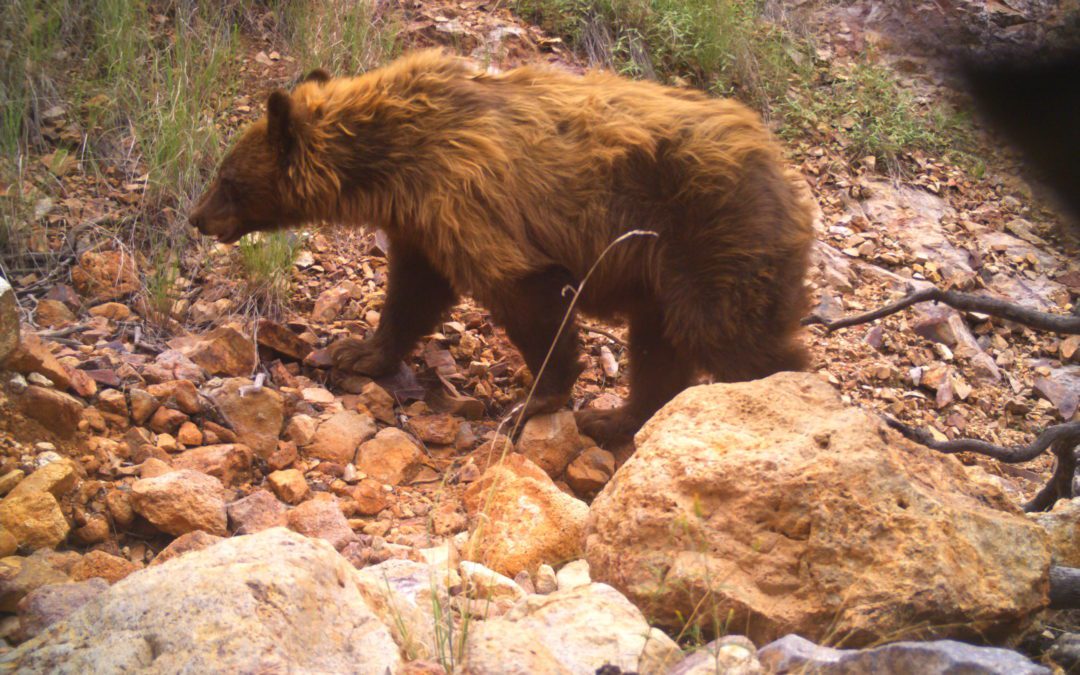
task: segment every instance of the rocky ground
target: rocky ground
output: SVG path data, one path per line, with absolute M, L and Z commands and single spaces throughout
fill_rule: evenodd
M 974 456 L 944 457 L 887 434 L 867 411 L 883 411 L 943 438 L 975 437 L 1003 444 L 1027 443 L 1047 425 L 1079 418 L 1080 341 L 929 304 L 844 332 L 808 328 L 814 372 L 689 391 L 649 424 L 631 460 L 627 449 L 601 449 L 578 434 L 569 412 L 532 420 L 512 442 L 502 418 L 532 382 L 521 359 L 481 307 L 463 303 L 393 377 L 332 379 L 324 347 L 344 334 L 369 332 L 378 322 L 386 271 L 383 243 L 376 234 L 328 228 L 302 232 L 287 305 L 262 312 L 246 301 L 234 248 L 201 244 L 164 317 L 145 297 L 148 260 L 130 243 L 105 235 L 107 225 L 143 207 L 145 184 L 121 173 L 86 175 L 74 158 L 44 155 L 31 171 L 63 186 L 65 198 L 38 204 L 37 248 L 53 265 L 11 274 L 12 290 L 0 283 L 0 605 L 1 663 L 26 671 L 174 670 L 193 657 L 198 670 L 294 670 L 328 672 L 626 672 L 875 672 L 901 662 L 913 673 L 946 666 L 1001 673 L 1048 672 L 1014 652 L 944 642 L 888 642 L 949 638 L 1024 648 L 1054 668 L 1044 649 L 1057 640 L 1057 660 L 1068 668 L 1069 617 L 1044 612 L 1049 562 L 1080 567 L 1075 504 L 1029 519 L 1017 509 L 1050 477 L 1050 456 L 1017 467 Z M 812 285 L 817 314 L 828 317 L 875 308 L 922 283 L 986 293 L 1046 311 L 1073 312 L 1080 290 L 1079 251 L 1016 175 L 1015 159 L 994 148 L 981 177 L 936 157 L 913 156 L 910 173 L 892 178 L 875 171 L 875 158 L 847 162 L 841 140 L 824 134 L 789 143 L 791 161 L 805 176 L 821 209 Z M 569 48 L 493 2 L 410 2 L 404 31 L 413 45 L 443 44 L 499 67 L 536 59 L 578 70 L 585 65 Z M 228 131 L 259 115 L 262 93 L 298 75 L 287 45 L 254 35 L 238 62 L 247 82 L 218 121 Z M 574 406 L 612 406 L 625 394 L 623 332 L 619 326 L 590 325 L 582 337 L 589 365 L 575 389 Z M 825 17 L 821 58 L 842 59 L 887 41 L 872 15 L 851 4 Z M 931 67 L 887 48 L 882 57 L 902 62 L 911 87 L 927 95 L 947 95 Z M 62 106 L 44 116 L 46 138 L 82 133 Z

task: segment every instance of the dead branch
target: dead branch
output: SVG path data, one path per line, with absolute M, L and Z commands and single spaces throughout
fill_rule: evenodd
M 627 346 L 625 341 L 609 331 L 602 329 L 582 324 L 581 329 L 586 332 L 600 335 L 625 348 Z
M 887 425 L 908 439 L 932 449 L 949 454 L 969 452 L 986 456 L 1010 464 L 1030 461 L 1050 448 L 1057 458 L 1053 475 L 1048 482 L 1031 501 L 1024 505 L 1024 510 L 1029 512 L 1049 510 L 1059 498 L 1072 498 L 1072 482 L 1076 467 L 1075 451 L 1080 445 L 1080 421 L 1048 426 L 1030 445 L 1006 447 L 975 439 L 937 440 L 928 431 L 910 426 L 888 416 L 882 416 Z
M 864 324 L 896 313 L 921 302 L 939 302 L 958 310 L 982 313 L 1022 324 L 1035 329 L 1065 334 L 1080 334 L 1080 315 L 1055 314 L 1029 309 L 1018 304 L 995 298 L 933 287 L 917 290 L 912 290 L 902 299 L 873 311 L 831 321 L 817 315 L 811 315 L 803 319 L 803 325 L 823 325 L 829 332 L 856 325 Z

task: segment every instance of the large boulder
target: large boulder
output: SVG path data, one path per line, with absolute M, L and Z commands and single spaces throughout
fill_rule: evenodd
M 610 586 L 602 584 L 589 585 L 544 596 L 532 595 L 520 602 L 503 616 L 471 624 L 467 638 L 464 673 L 471 675 L 490 675 L 552 673 L 591 675 L 606 665 L 619 667 L 624 672 L 639 672 L 643 675 L 663 674 L 683 657 L 675 642 L 661 631 L 650 627 L 639 610 Z
M 902 637 L 961 637 L 1002 638 L 1025 626 L 1047 601 L 1050 552 L 1045 532 L 1025 519 L 997 486 L 968 475 L 958 460 L 906 441 L 866 411 L 842 405 L 836 392 L 814 374 L 783 373 L 754 382 L 696 387 L 682 393 L 655 416 L 636 437 L 637 451 L 596 498 L 590 511 L 586 551 L 593 578 L 621 589 L 654 620 L 674 628 L 694 616 L 709 631 L 717 615 L 759 644 L 793 633 L 818 641 L 828 638 L 853 646 Z
M 523 456 L 513 452 L 500 463 L 492 465 L 481 478 L 467 489 L 464 496 L 465 506 L 473 525 L 465 556 L 511 578 L 524 570 L 534 573 L 541 564 L 556 564 L 581 557 L 584 541 L 584 528 L 589 509 L 584 503 L 561 491 L 541 468 Z
M 21 672 L 85 673 L 274 672 L 395 673 L 402 661 L 390 632 L 369 607 L 361 593 L 356 571 L 327 544 L 277 528 L 253 535 L 234 538 L 130 575 L 18 648 L 0 656 L 0 667 Z

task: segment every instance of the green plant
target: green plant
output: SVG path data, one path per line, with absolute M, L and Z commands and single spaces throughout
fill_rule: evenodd
M 284 232 L 247 235 L 239 241 L 237 249 L 246 292 L 257 312 L 279 315 L 291 296 L 291 282 L 293 265 L 302 243 L 296 233 Z

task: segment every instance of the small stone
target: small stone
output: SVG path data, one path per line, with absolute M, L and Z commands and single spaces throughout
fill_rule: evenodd
M 160 383 L 181 380 L 186 380 L 196 383 L 201 383 L 206 379 L 206 375 L 202 368 L 178 351 L 174 349 L 169 349 L 158 355 L 153 363 L 144 367 L 142 374 L 146 381 L 152 383 Z
M 214 403 L 225 419 L 235 432 L 239 441 L 252 449 L 258 457 L 265 459 L 277 449 L 277 443 L 284 421 L 284 402 L 280 394 L 269 387 L 264 386 L 254 392 L 246 388 L 252 383 L 245 378 L 231 378 L 215 387 L 207 387 L 205 393 Z M 204 428 L 204 434 L 210 426 L 206 424 Z
M 202 336 L 187 336 L 175 338 L 168 343 L 170 347 L 179 351 L 212 375 L 243 377 L 250 376 L 257 362 L 256 348 L 252 340 L 231 326 L 221 326 Z
M 18 306 L 15 297 L 15 293 L 10 284 L 5 278 L 0 277 L 0 365 L 4 364 L 5 360 L 16 348 L 20 340 L 20 330 Z
M 169 463 L 161 459 L 154 457 L 150 457 L 141 462 L 139 474 L 141 478 L 152 478 L 164 475 L 169 473 L 174 470 Z
M 491 570 L 480 564 L 466 560 L 461 562 L 459 566 L 468 596 L 485 600 L 507 599 L 513 601 L 520 600 L 526 596 L 525 591 L 511 579 Z
M 76 540 L 85 545 L 92 545 L 104 542 L 107 540 L 110 534 L 110 529 L 108 519 L 103 515 L 99 514 L 95 514 L 88 517 L 85 525 L 75 530 L 73 534 Z
M 19 544 L 15 537 L 5 528 L 0 525 L 0 558 L 2 558 L 15 554 L 17 551 Z
M 237 487 L 251 479 L 254 454 L 250 448 L 242 444 L 218 444 L 194 448 L 181 453 L 172 459 L 172 466 L 177 469 L 191 469 L 215 477 L 227 487 Z
M 287 469 L 289 470 L 276 471 L 268 475 L 267 479 L 273 492 L 285 503 L 294 505 L 300 503 L 309 494 L 309 486 L 302 472 L 296 469 Z
M 100 550 L 95 550 L 87 553 L 77 562 L 73 566 L 71 570 L 71 578 L 75 581 L 82 581 L 94 578 L 103 578 L 111 585 L 124 578 L 133 572 L 137 571 L 139 567 L 127 559 L 116 556 Z
M 166 407 L 191 415 L 201 414 L 204 410 L 204 405 L 193 382 L 184 380 L 172 380 L 148 386 L 147 391 L 157 402 Z
M 261 489 L 228 505 L 228 516 L 233 532 L 238 535 L 250 534 L 274 527 L 286 525 L 286 508 L 283 503 L 267 490 Z
M 134 256 L 124 251 L 113 250 L 109 251 L 87 251 L 80 256 L 77 265 L 70 270 L 73 287 L 82 295 L 97 301 L 117 300 L 127 295 L 138 292 L 142 287 L 139 270 Z
M 51 328 L 55 328 L 70 324 L 76 320 L 75 316 L 67 306 L 57 300 L 43 299 L 39 301 L 34 313 L 34 319 L 38 325 Z
M 158 400 L 144 390 L 136 388 L 129 389 L 130 409 L 130 415 L 133 422 L 137 425 L 142 425 L 152 416 L 159 406 Z
M 593 447 L 586 450 L 569 464 L 566 471 L 566 480 L 575 493 L 583 495 L 592 494 L 602 488 L 611 478 L 615 470 L 615 459 L 612 453 L 597 447 Z
M 378 420 L 386 424 L 392 425 L 396 422 L 394 414 L 395 399 L 382 387 L 374 382 L 368 382 L 361 389 L 360 398 L 362 403 L 372 414 Z
M 342 287 L 335 287 L 322 292 L 317 298 L 311 315 L 311 319 L 316 322 L 324 323 L 333 321 L 340 312 L 349 298 L 349 291 Z
M 336 399 L 330 391 L 321 387 L 308 387 L 301 390 L 301 397 L 306 402 L 318 405 L 326 405 L 334 403 Z
M 362 444 L 358 451 L 356 464 L 358 469 L 369 476 L 389 485 L 398 485 L 412 479 L 420 469 L 422 454 L 418 446 L 405 432 L 393 427 L 388 427 L 378 432 L 373 439 Z
M 135 513 L 131 504 L 130 495 L 128 491 L 117 489 L 111 489 L 106 493 L 105 500 L 106 508 L 118 527 L 123 528 L 129 527 L 134 521 Z
M 389 506 L 390 503 L 386 493 L 379 482 L 373 479 L 366 478 L 359 481 L 357 485 L 349 491 L 349 496 L 355 501 L 357 512 L 363 515 L 376 515 Z
M 589 572 L 589 566 L 587 560 L 581 559 L 566 564 L 558 571 L 556 575 L 558 590 L 562 591 L 587 585 L 591 583 Z
M 538 594 L 546 595 L 555 592 L 558 588 L 557 576 L 553 568 L 547 564 L 539 565 L 535 576 L 536 580 L 535 587 Z
M 283 435 L 287 439 L 293 442 L 299 447 L 303 447 L 311 443 L 315 436 L 318 424 L 314 418 L 304 414 L 299 414 L 293 416 L 286 425 Z
M 258 344 L 279 353 L 287 358 L 298 361 L 302 361 L 312 348 L 286 326 L 266 319 L 259 319 L 256 332 Z
M 182 445 L 189 448 L 201 445 L 203 441 L 203 434 L 196 424 L 190 421 L 183 422 L 177 432 L 177 441 Z
M 157 435 L 155 443 L 156 447 L 167 453 L 179 451 L 180 447 L 176 438 L 170 434 L 166 433 L 161 433 Z
M 224 537 L 213 535 L 200 530 L 196 530 L 179 536 L 164 549 L 158 553 L 150 563 L 150 567 L 157 566 L 188 553 L 208 548 L 224 540 Z
M 150 419 L 149 424 L 150 429 L 157 433 L 165 433 L 174 434 L 184 422 L 189 420 L 188 416 L 180 411 L 162 406 L 157 409 Z
M 43 548 L 55 548 L 67 538 L 70 528 L 56 499 L 50 492 L 26 490 L 19 494 L 10 494 L 0 502 L 0 524 L 18 541 L 19 546 L 35 550 Z
M 48 492 L 59 499 L 72 490 L 78 477 L 78 473 L 74 462 L 66 458 L 58 458 L 43 465 L 16 485 L 10 492 L 10 496 L 38 492 Z
M 336 502 L 332 500 L 317 499 L 308 501 L 289 511 L 287 518 L 289 528 L 305 536 L 325 539 L 336 549 L 340 550 L 348 543 L 356 541 L 356 537 Z
M 450 445 L 455 441 L 461 420 L 451 415 L 443 414 L 421 415 L 410 419 L 408 423 L 408 430 L 423 442 L 441 445 Z
M 38 421 L 50 431 L 62 437 L 71 437 L 77 432 L 84 407 L 82 401 L 62 392 L 30 384 L 18 399 L 21 410 L 27 416 Z
M 351 463 L 354 458 L 359 445 L 376 434 L 375 420 L 370 416 L 347 410 L 336 413 L 319 425 L 315 434 L 310 443 L 305 447 L 305 452 L 308 456 L 342 464 Z
M 88 310 L 90 315 L 95 316 L 103 317 L 112 321 L 123 321 L 131 317 L 132 312 L 128 306 L 117 302 L 108 302 L 92 307 Z
M 295 443 L 287 440 L 278 441 L 278 448 L 273 454 L 266 458 L 266 463 L 269 468 L 274 471 L 286 469 L 297 461 L 298 457 L 298 451 Z
M 8 493 L 25 478 L 25 472 L 20 469 L 15 469 L 0 476 L 0 498 Z
M 212 534 L 223 535 L 227 533 L 227 519 L 223 495 L 224 489 L 219 479 L 189 469 L 185 469 L 160 476 L 138 480 L 131 487 L 131 501 L 134 511 L 145 518 L 161 531 L 178 536 L 196 530 L 202 530 Z
M 581 442 L 572 411 L 562 411 L 554 414 L 533 416 L 526 422 L 517 445 L 517 450 L 543 469 L 553 478 L 561 475 L 581 447 Z

